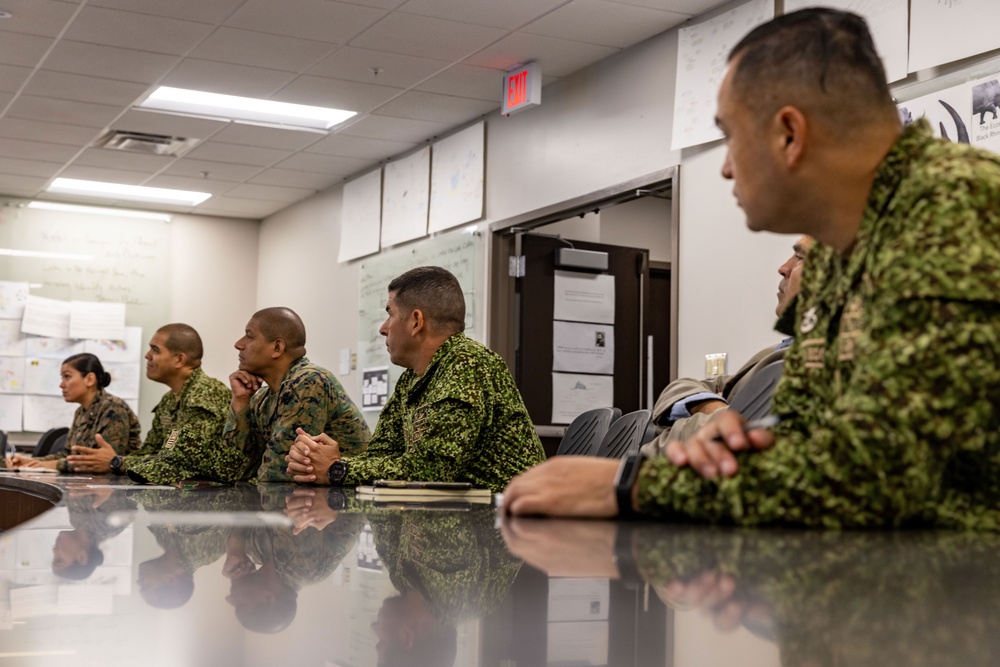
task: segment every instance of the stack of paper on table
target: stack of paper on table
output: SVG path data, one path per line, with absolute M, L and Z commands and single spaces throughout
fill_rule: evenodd
M 490 503 L 493 495 L 489 489 L 473 487 L 471 483 L 461 482 L 438 482 L 391 480 L 376 480 L 372 485 L 356 487 L 356 496 L 361 499 L 384 501 L 428 502 L 451 501 L 478 503 Z

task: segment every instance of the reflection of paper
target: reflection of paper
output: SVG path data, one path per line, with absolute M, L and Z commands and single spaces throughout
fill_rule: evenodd
M 61 396 L 60 382 L 61 361 L 56 359 L 29 358 L 25 359 L 25 370 L 24 393 L 54 396 Z
M 26 337 L 20 332 L 20 320 L 14 319 L 2 319 L 0 322 L 0 356 L 25 356 L 26 344 Z
M 730 49 L 753 28 L 773 17 L 774 3 L 769 0 L 752 0 L 701 23 L 679 29 L 672 137 L 672 149 L 675 150 L 722 138 L 722 132 L 715 126 L 716 96 L 726 70 L 726 62 Z
M 362 410 L 380 410 L 386 403 L 388 399 L 388 388 L 389 384 L 388 367 L 362 369 Z
M 25 380 L 25 359 L 22 357 L 0 357 L 0 392 L 7 393 L 22 393 Z
M 138 398 L 139 394 L 140 370 L 140 363 L 108 363 L 104 364 L 104 368 L 111 376 L 111 382 L 109 386 L 108 391 L 124 399 L 131 399 Z
M 567 373 L 552 373 L 552 424 L 568 424 L 581 413 L 596 408 L 613 406 L 613 376 L 571 374 Z
M 592 274 L 556 270 L 554 282 L 554 313 L 552 317 L 556 320 L 590 322 L 614 324 L 615 302 L 615 280 L 613 275 Z
M 9 590 L 12 619 L 21 620 L 34 617 L 54 615 L 56 611 L 57 591 L 57 586 L 53 585 L 30 586 Z
M 84 352 L 84 341 L 77 341 L 67 338 L 56 338 L 33 336 L 26 336 L 26 357 L 50 358 L 64 360 L 70 356 Z
M 25 431 L 44 432 L 51 428 L 62 427 L 68 427 L 72 424 L 75 411 L 79 405 L 73 403 L 69 403 L 58 397 L 24 395 L 23 427 Z
M 93 339 L 85 341 L 84 350 L 97 356 L 103 363 L 120 362 L 139 362 L 146 349 L 142 340 L 142 328 L 129 326 L 124 329 L 124 339 Z
M 553 370 L 578 373 L 614 374 L 614 327 L 609 325 L 554 321 L 553 326 Z
M 69 326 L 70 330 L 69 337 L 79 339 L 105 339 L 120 340 L 125 338 L 125 303 L 108 303 L 77 301 L 72 301 L 71 306 Z
M 69 338 L 70 311 L 71 307 L 69 302 L 29 295 L 25 306 L 21 329 L 23 333 L 35 334 L 57 338 Z
M 23 396 L 19 395 L 0 395 L 0 430 L 7 432 L 21 432 L 22 426 Z
M 609 652 L 609 621 L 594 621 L 590 622 L 550 622 L 547 627 L 547 665 L 607 665 Z
M 115 586 L 107 584 L 97 585 L 89 581 L 87 585 L 62 585 L 58 587 L 57 600 L 57 615 L 109 615 L 113 613 L 113 598 Z
M 20 319 L 23 317 L 24 309 L 28 296 L 29 287 L 28 283 L 3 281 L 0 281 L 0 318 L 7 318 Z

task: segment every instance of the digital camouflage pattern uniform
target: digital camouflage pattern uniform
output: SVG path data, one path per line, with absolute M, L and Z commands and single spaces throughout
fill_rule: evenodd
M 818 244 L 806 259 L 800 296 L 785 315 L 793 318 L 795 339 L 786 356 L 784 375 L 773 396 L 772 412 L 795 415 L 775 428 L 776 445 L 767 451 L 739 454 L 740 470 L 733 478 L 706 481 L 688 468 L 678 469 L 665 459 L 646 462 L 641 469 L 638 494 L 642 511 L 653 516 L 750 525 L 778 523 L 830 527 L 882 527 L 912 525 L 1000 529 L 1000 226 L 1000 156 L 933 138 L 925 121 L 909 125 L 878 169 L 853 249 L 847 258 Z
M 225 424 L 231 398 L 231 393 L 228 387 L 197 368 L 186 379 L 178 396 L 172 390 L 165 393 L 153 411 L 153 422 L 142 447 L 124 458 L 122 469 L 135 479 L 157 484 L 172 484 L 184 479 L 199 477 L 220 481 L 231 482 L 239 479 L 245 469 L 245 459 L 239 450 L 225 446 L 222 441 L 222 430 Z
M 95 436 L 99 434 L 122 456 L 140 448 L 140 425 L 137 417 L 124 400 L 100 389 L 88 409 L 81 406 L 76 409 L 64 448 L 60 452 L 38 458 L 41 460 L 57 460 L 57 469 L 61 472 L 72 472 L 67 465 L 66 458 L 70 453 L 73 446 L 96 447 Z
M 360 456 L 346 457 L 348 472 L 344 485 L 352 486 L 369 483 L 376 479 L 394 479 L 471 482 L 474 486 L 501 491 L 513 477 L 545 459 L 544 453 L 520 394 L 502 358 L 491 350 L 460 332 L 447 339 L 435 353 L 422 376 L 407 369 L 399 378 L 393 394 L 383 408 L 368 450 Z
M 521 566 L 521 561 L 510 555 L 496 526 L 495 511 L 486 505 L 462 512 L 373 510 L 367 513 L 376 549 L 395 588 L 402 594 L 416 590 L 424 600 L 429 611 L 439 622 L 449 625 L 482 617 L 497 607 L 505 598 Z
M 333 374 L 301 357 L 290 366 L 276 392 L 264 385 L 252 396 L 248 407 L 237 415 L 230 408 L 224 430 L 224 440 L 227 446 L 236 448 L 244 453 L 247 463 L 242 479 L 257 478 L 260 482 L 290 482 L 295 480 L 287 472 L 285 457 L 296 437 L 296 429 L 301 428 L 311 435 L 325 433 L 338 442 L 341 452 L 350 454 L 363 452 L 372 435 L 362 415 Z

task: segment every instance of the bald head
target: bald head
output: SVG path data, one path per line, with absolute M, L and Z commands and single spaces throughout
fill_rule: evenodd
M 289 308 L 283 307 L 270 307 L 258 311 L 250 318 L 263 336 L 269 341 L 284 340 L 286 354 L 293 359 L 297 359 L 305 355 L 305 349 L 306 337 L 304 324 L 297 314 Z
M 199 334 L 193 327 L 182 323 L 171 323 L 159 328 L 156 332 L 164 335 L 164 345 L 173 354 L 184 354 L 186 358 L 186 366 L 193 369 L 201 366 L 203 354 L 203 345 Z
M 733 95 L 762 121 L 770 118 L 783 106 L 793 106 L 818 121 L 834 136 L 847 136 L 858 128 L 889 123 L 899 125 L 898 115 L 887 84 L 884 70 L 865 21 L 854 13 L 824 8 L 811 8 L 782 15 L 754 29 L 733 48 L 729 56 Z

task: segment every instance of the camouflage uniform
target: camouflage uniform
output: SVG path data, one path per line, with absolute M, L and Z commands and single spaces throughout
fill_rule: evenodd
M 348 471 L 344 486 L 364 484 L 380 478 L 434 481 L 463 481 L 499 492 L 516 475 L 544 459 L 544 453 L 519 392 L 502 358 L 484 346 L 459 332 L 446 340 L 434 355 L 423 375 L 417 376 L 411 368 L 403 373 L 381 414 L 368 450 L 361 456 L 347 457 Z
M 202 477 L 229 482 L 238 481 L 245 468 L 245 459 L 240 451 L 224 446 L 221 437 L 231 399 L 231 391 L 223 383 L 207 375 L 198 367 L 186 379 L 178 396 L 171 391 L 165 393 L 153 412 L 153 422 L 142 447 L 124 458 L 122 470 L 154 484 L 170 484 L 187 478 Z
M 870 527 L 920 525 L 1000 529 L 1000 403 L 1000 156 L 932 138 L 926 121 L 908 126 L 877 171 L 853 249 L 847 257 L 819 245 L 807 257 L 799 299 L 784 315 L 795 321 L 795 341 L 786 355 L 784 375 L 773 396 L 772 411 L 795 415 L 775 428 L 776 445 L 769 451 L 739 454 L 740 472 L 724 480 L 705 480 L 689 469 L 678 469 L 665 459 L 645 462 L 639 478 L 639 502 L 644 512 L 654 516 L 752 525 L 778 523 L 833 527 Z
M 69 430 L 64 448 L 59 452 L 38 458 L 41 460 L 57 460 L 57 469 L 61 472 L 70 472 L 66 460 L 73 446 L 96 447 L 95 436 L 99 434 L 113 447 L 118 454 L 125 455 L 139 448 L 140 444 L 140 425 L 137 417 L 124 400 L 101 389 L 88 408 L 80 407 L 75 411 L 73 422 Z
M 227 446 L 239 448 L 249 461 L 242 478 L 249 479 L 255 476 L 264 482 L 295 481 L 287 472 L 287 463 L 284 459 L 296 437 L 296 429 L 301 428 L 311 435 L 325 433 L 336 440 L 344 453 L 359 453 L 364 450 L 371 436 L 370 431 L 362 415 L 333 374 L 302 357 L 294 362 L 285 374 L 276 392 L 264 385 L 251 398 L 248 408 L 237 414 L 229 409 L 224 431 L 224 440 Z

